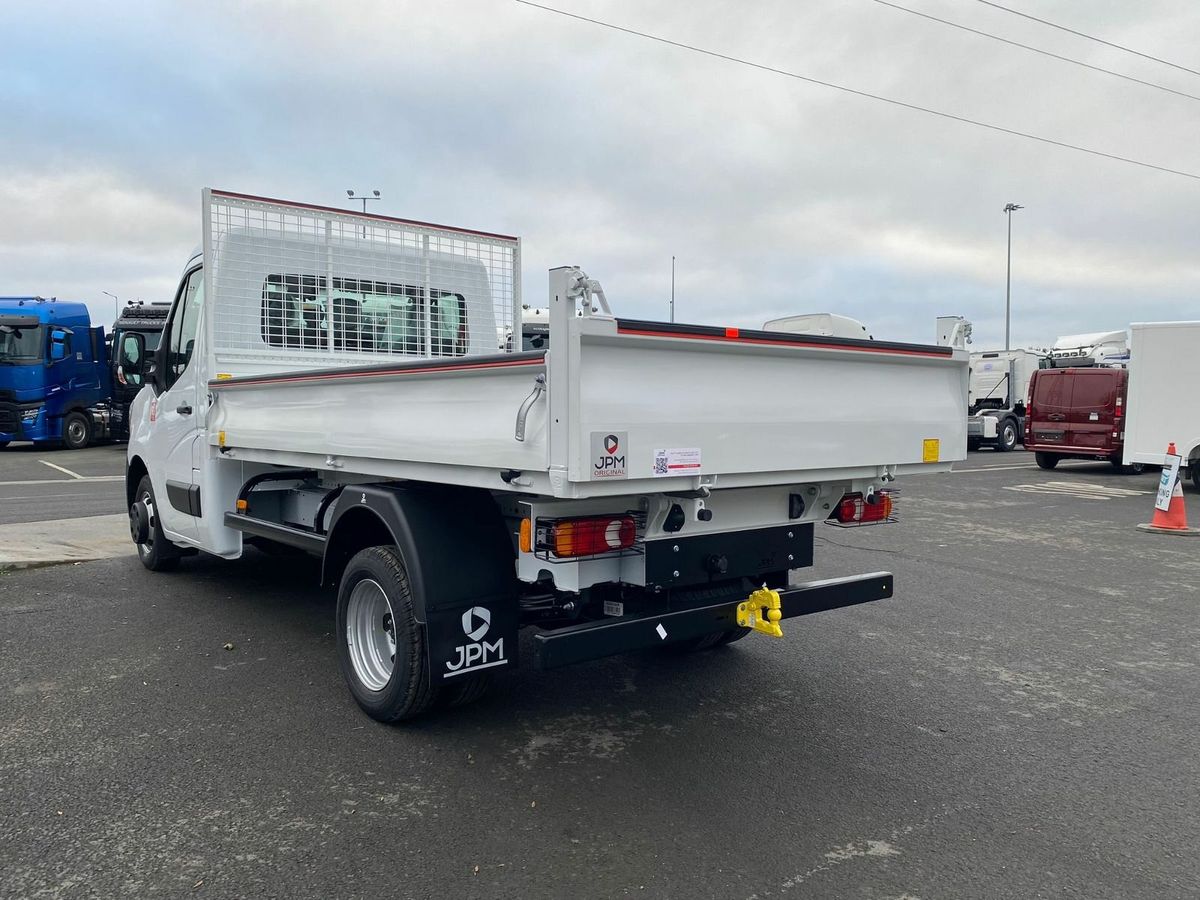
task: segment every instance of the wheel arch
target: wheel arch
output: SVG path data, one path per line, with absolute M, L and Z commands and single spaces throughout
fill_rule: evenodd
M 424 623 L 429 609 L 450 609 L 476 603 L 515 601 L 516 587 L 514 542 L 491 495 L 483 490 L 440 485 L 406 483 L 354 485 L 346 486 L 331 510 L 321 577 L 323 585 L 338 584 L 349 560 L 363 548 L 383 543 L 397 545 L 404 559 L 413 594 L 416 615 Z
M 126 507 L 132 506 L 135 498 L 136 489 L 142 478 L 148 475 L 148 469 L 143 460 L 138 456 L 134 456 L 127 464 L 125 479 Z

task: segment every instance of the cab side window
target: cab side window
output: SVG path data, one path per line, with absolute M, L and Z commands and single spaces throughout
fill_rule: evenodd
M 194 351 L 198 328 L 199 317 L 204 295 L 203 270 L 198 268 L 189 275 L 172 316 L 170 326 L 170 343 L 168 348 L 165 372 L 165 386 L 168 390 L 185 371 Z

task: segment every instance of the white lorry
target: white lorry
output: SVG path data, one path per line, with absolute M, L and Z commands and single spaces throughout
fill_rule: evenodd
M 1125 329 L 1117 331 L 1090 333 L 1063 336 L 1057 339 L 1049 354 L 1050 363 L 1052 368 L 1062 368 L 1096 366 L 1119 368 L 1127 367 L 1130 357 L 1130 350 Z
M 1045 364 L 1046 355 L 1032 350 L 1019 349 L 1015 350 L 979 351 L 971 353 L 967 405 L 967 449 L 976 450 L 985 445 L 993 446 L 997 451 L 1012 451 L 1023 438 L 1028 389 L 1033 373 Z M 937 345 L 964 349 L 971 340 L 972 324 L 961 316 L 943 316 L 936 319 Z
M 1124 432 L 1123 463 L 1162 466 L 1168 445 L 1173 443 L 1196 489 L 1200 490 L 1200 341 L 1200 321 L 1180 322 L 1132 323 L 1130 330 L 1126 417 Z
M 599 284 L 572 266 L 550 270 L 548 332 L 539 348 L 498 350 L 497 334 L 520 334 L 520 243 L 515 238 L 207 190 L 203 192 L 204 248 L 187 263 L 149 383 L 134 403 L 126 480 L 131 532 L 143 564 L 154 571 L 175 568 L 190 551 L 238 558 L 249 542 L 286 545 L 322 558 L 323 581 L 338 588 L 336 630 L 339 662 L 355 701 L 372 717 L 391 722 L 479 696 L 490 674 L 516 661 L 518 627 L 533 626 L 536 661 L 545 669 L 659 644 L 696 650 L 731 642 L 754 630 L 780 636 L 780 619 L 891 597 L 891 574 L 877 573 L 788 587 L 788 571 L 811 565 L 815 525 L 875 523 L 892 520 L 891 482 L 908 471 L 943 471 L 963 455 L 967 356 L 948 348 L 638 321 L 613 316 Z

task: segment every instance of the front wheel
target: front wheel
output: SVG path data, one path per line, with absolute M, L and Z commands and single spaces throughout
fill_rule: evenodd
M 145 474 L 138 483 L 134 501 L 129 510 L 131 536 L 137 548 L 138 555 L 142 563 L 148 570 L 158 572 L 169 571 L 178 567 L 181 553 L 165 536 L 158 513 L 150 477 Z
M 1059 456 L 1053 454 L 1041 452 L 1035 452 L 1035 461 L 1040 468 L 1047 470 L 1051 470 L 1055 468 L 1059 461 Z
M 76 450 L 86 448 L 91 441 L 92 433 L 92 422 L 90 417 L 79 411 L 75 411 L 68 414 L 63 423 L 63 444 L 67 449 Z

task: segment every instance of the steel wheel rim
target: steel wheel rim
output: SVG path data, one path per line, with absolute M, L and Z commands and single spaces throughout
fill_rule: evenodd
M 346 624 L 346 640 L 351 664 L 358 679 L 367 689 L 376 692 L 383 690 L 391 679 L 396 651 L 394 616 L 389 599 L 379 583 L 369 578 L 358 582 L 351 591 L 347 605 Z
M 75 444 L 81 443 L 85 435 L 86 431 L 83 422 L 77 418 L 73 418 L 67 425 L 68 439 L 70 443 Z
M 154 534 L 156 522 L 156 515 L 152 498 L 149 492 L 144 492 L 140 499 L 147 510 L 147 540 L 143 543 L 136 544 L 140 555 L 145 555 L 153 551 Z

